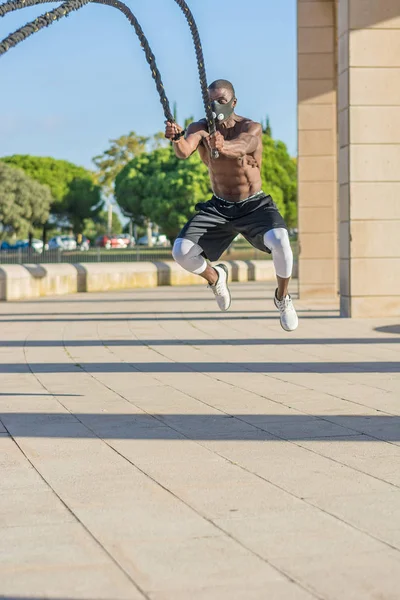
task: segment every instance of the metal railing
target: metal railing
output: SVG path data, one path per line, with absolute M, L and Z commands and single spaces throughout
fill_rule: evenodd
M 96 248 L 85 251 L 76 250 L 72 251 L 56 249 L 39 252 L 32 249 L 0 250 L 0 265 L 13 264 L 48 264 L 65 263 L 74 264 L 78 263 L 125 262 L 161 261 L 172 260 L 171 248 L 158 247 L 137 246 L 133 248 L 119 249 L 112 249 Z M 270 260 L 271 255 L 260 251 L 245 243 L 238 243 L 231 246 L 220 259 L 223 260 Z M 295 240 L 292 244 L 295 256 L 297 256 L 297 243 Z

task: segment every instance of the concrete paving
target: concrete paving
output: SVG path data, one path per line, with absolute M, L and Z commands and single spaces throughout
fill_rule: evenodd
M 321 301 L 308 304 L 297 301 L 301 327 L 292 335 L 282 331 L 272 302 L 273 286 L 256 283 L 232 285 L 234 302 L 228 314 L 219 313 L 207 288 L 164 288 L 117 293 L 72 296 L 0 305 L 0 597 L 9 599 L 170 600 L 336 600 L 399 599 L 400 577 L 400 325 L 392 319 L 348 320 L 338 318 L 337 305 Z

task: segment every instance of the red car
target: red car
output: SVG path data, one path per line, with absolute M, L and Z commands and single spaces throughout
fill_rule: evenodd
M 97 238 L 96 237 L 95 243 L 96 247 L 100 247 L 108 249 L 116 248 L 120 248 L 121 247 L 118 240 L 114 237 L 110 237 L 106 235 L 104 235 Z

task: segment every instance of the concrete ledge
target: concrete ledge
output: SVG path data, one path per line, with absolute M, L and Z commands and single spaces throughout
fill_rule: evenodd
M 68 264 L 48 264 L 44 265 L 5 265 L 0 270 L 0 300 L 15 300 L 35 298 L 46 296 L 74 293 L 78 292 L 77 271 L 73 266 Z
M 62 295 L 80 292 L 96 292 L 124 290 L 162 286 L 204 285 L 204 280 L 196 275 L 187 272 L 173 261 L 164 262 L 114 263 L 89 263 L 72 265 L 68 264 L 25 265 L 5 265 L 0 268 L 0 301 L 20 300 L 45 296 Z M 275 273 L 273 264 L 271 260 L 256 260 L 254 261 L 221 261 L 227 266 L 229 274 L 229 281 L 237 282 L 258 281 L 275 281 Z
M 156 264 L 148 262 L 128 263 L 87 263 L 79 265 L 79 270 L 75 269 L 75 273 L 80 272 L 81 283 L 80 290 L 87 292 L 97 292 L 138 288 L 157 287 L 158 283 L 158 270 Z M 82 271 L 85 273 L 84 279 L 84 283 L 82 283 L 83 278 Z

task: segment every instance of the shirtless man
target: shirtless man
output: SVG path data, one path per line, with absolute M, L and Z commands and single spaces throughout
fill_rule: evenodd
M 206 260 L 217 261 L 238 234 L 242 234 L 255 248 L 272 254 L 278 285 L 275 295 L 274 302 L 280 313 L 281 326 L 287 331 L 294 331 L 298 326 L 298 318 L 288 291 L 293 265 L 293 256 L 285 223 L 271 197 L 262 191 L 261 171 L 262 149 L 262 128 L 260 124 L 235 114 L 236 99 L 233 85 L 227 80 L 217 80 L 209 86 L 209 94 L 217 124 L 217 134 L 209 136 L 206 120 L 192 123 L 185 132 L 175 123 L 167 123 L 165 137 L 172 140 L 176 156 L 186 160 L 197 150 L 208 169 L 214 194 L 212 199 L 196 206 L 197 213 L 186 225 L 180 233 L 173 247 L 173 257 L 183 268 L 202 277 L 207 280 L 221 310 L 226 311 L 231 307 L 231 297 L 227 282 L 228 271 L 223 264 L 212 266 Z M 212 150 L 217 150 L 220 155 L 217 159 L 211 157 Z

